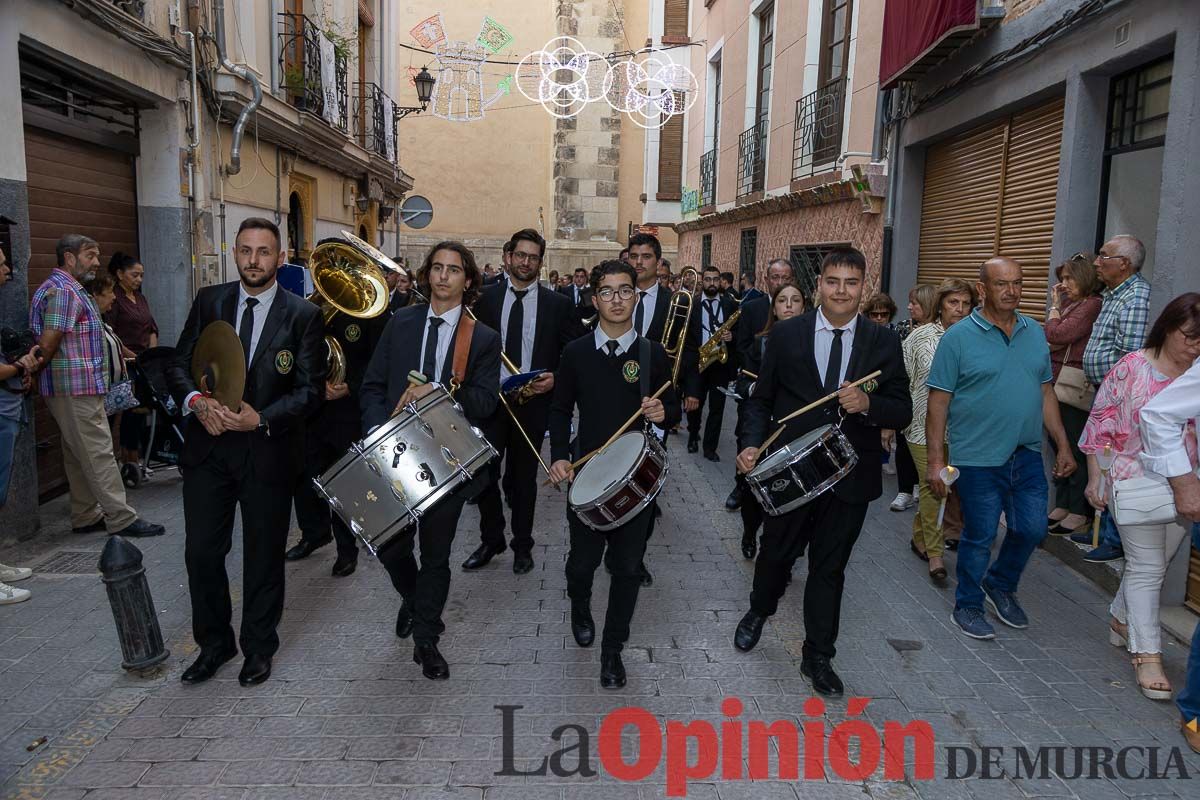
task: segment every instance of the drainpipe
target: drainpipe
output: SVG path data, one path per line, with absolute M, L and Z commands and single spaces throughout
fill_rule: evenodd
M 196 217 L 196 199 L 195 176 L 196 153 L 200 144 L 198 96 L 198 85 L 195 32 L 190 31 L 180 31 L 188 40 L 188 46 L 190 65 L 190 129 L 189 133 L 187 170 L 189 190 L 188 194 L 189 254 L 190 260 L 189 283 L 190 296 L 194 297 L 197 291 L 195 227 Z
M 234 126 L 230 150 L 230 162 L 225 168 L 226 175 L 235 175 L 241 171 L 241 145 L 245 129 L 249 119 L 262 102 L 262 88 L 257 78 L 247 69 L 234 63 L 229 59 L 226 49 L 225 16 L 224 0 L 213 0 L 214 37 L 221 66 L 228 71 L 249 83 L 253 92 L 252 100 L 243 108 Z
M 889 144 L 888 163 L 888 190 L 886 200 L 881 259 L 881 285 L 880 290 L 890 294 L 890 288 L 892 265 L 894 221 L 899 168 L 899 145 L 903 122 L 902 118 L 895 118 Z M 889 110 L 896 104 L 898 90 L 892 89 L 887 92 L 886 102 Z

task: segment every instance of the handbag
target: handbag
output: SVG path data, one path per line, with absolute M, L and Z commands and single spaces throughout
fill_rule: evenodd
M 140 403 L 136 397 L 132 380 L 125 380 L 111 386 L 105 396 L 104 401 L 106 416 L 112 416 L 118 413 L 138 407 Z
M 1089 383 L 1082 369 L 1075 367 L 1067 366 L 1072 348 L 1068 346 L 1058 377 L 1054 384 L 1054 391 L 1057 398 L 1060 402 L 1084 411 L 1090 411 L 1096 395 L 1096 388 Z
M 1114 481 L 1112 487 L 1111 513 L 1118 527 L 1126 525 L 1152 525 L 1173 523 L 1177 516 L 1172 489 L 1165 479 L 1148 472 L 1145 476 Z

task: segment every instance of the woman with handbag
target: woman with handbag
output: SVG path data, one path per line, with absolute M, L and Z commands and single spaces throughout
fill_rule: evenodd
M 1186 371 L 1200 355 L 1200 293 L 1188 293 L 1174 299 L 1159 316 L 1146 339 L 1145 347 L 1123 357 L 1106 377 L 1097 394 L 1080 442 L 1080 450 L 1087 455 L 1088 471 L 1087 498 L 1095 509 L 1102 510 L 1111 503 L 1125 549 L 1125 568 L 1119 588 L 1110 607 L 1110 641 L 1115 645 L 1126 645 L 1131 655 L 1139 688 L 1151 700 L 1170 700 L 1172 692 L 1162 667 L 1159 609 L 1161 588 L 1168 564 L 1187 535 L 1189 526 L 1175 514 L 1170 487 L 1166 480 L 1144 471 L 1139 458 L 1144 448 L 1139 425 L 1141 409 L 1158 393 Z M 1195 429 L 1188 429 L 1184 439 L 1192 468 L 1197 466 Z M 1111 445 L 1114 460 L 1106 478 L 1095 455 Z
M 1052 304 L 1048 312 L 1044 330 L 1051 349 L 1051 362 L 1059 408 L 1067 438 L 1072 443 L 1076 464 L 1084 464 L 1084 457 L 1078 449 L 1078 443 L 1094 398 L 1094 388 L 1087 382 L 1082 370 L 1082 357 L 1101 308 L 1100 283 L 1090 257 L 1081 253 L 1073 256 L 1056 269 L 1057 282 L 1052 291 Z M 1092 517 L 1092 509 L 1084 495 L 1088 474 L 1080 468 L 1068 477 L 1054 479 L 1055 507 L 1050 513 L 1047 521 L 1049 534 L 1065 536 L 1085 526 Z
M 104 322 L 104 343 L 106 354 L 108 389 L 104 402 L 110 425 L 119 424 L 113 417 L 138 405 L 126 364 L 126 359 L 131 359 L 133 355 L 109 325 Z M 109 274 L 98 273 L 84 287 L 95 303 L 102 317 L 111 309 L 115 300 L 115 282 Z M 119 430 L 113 432 L 119 437 Z
M 110 258 L 108 270 L 115 282 L 115 297 L 109 311 L 105 312 L 104 319 L 126 348 L 125 358 L 133 359 L 149 348 L 157 347 L 159 334 L 156 322 L 147 300 L 141 290 L 146 268 L 134 257 L 119 251 Z M 131 480 L 129 472 L 140 460 L 140 454 L 147 416 L 145 411 L 132 411 L 122 413 L 118 424 L 121 453 L 122 474 L 127 487 L 136 486 L 137 480 Z

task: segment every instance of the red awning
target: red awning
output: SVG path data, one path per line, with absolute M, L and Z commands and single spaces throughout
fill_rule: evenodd
M 912 78 L 925 71 L 919 67 L 923 60 L 932 57 L 947 37 L 970 32 L 979 29 L 978 0 L 886 0 L 880 71 L 881 88 L 890 88 L 901 79 Z

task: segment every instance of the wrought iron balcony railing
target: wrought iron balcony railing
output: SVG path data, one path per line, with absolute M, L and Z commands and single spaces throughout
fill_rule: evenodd
M 397 158 L 397 144 L 396 105 L 376 83 L 355 83 L 354 108 L 354 135 L 360 145 L 395 163 Z
M 824 168 L 832 168 L 842 148 L 845 89 L 844 76 L 797 100 L 793 147 L 792 180 L 813 176 Z
M 763 190 L 765 181 L 765 156 L 768 128 L 768 117 L 762 116 L 756 124 L 739 135 L 739 153 L 737 198 L 741 198 Z
M 700 208 L 716 205 L 716 185 L 717 151 L 715 147 L 702 155 L 700 163 L 700 179 L 699 202 Z
M 288 12 L 279 13 L 279 31 L 281 83 L 291 104 L 301 110 L 312 112 L 343 132 L 348 132 L 348 106 L 347 59 L 324 35 L 316 24 L 305 15 Z M 333 66 L 326 65 L 322 56 L 322 49 Z

